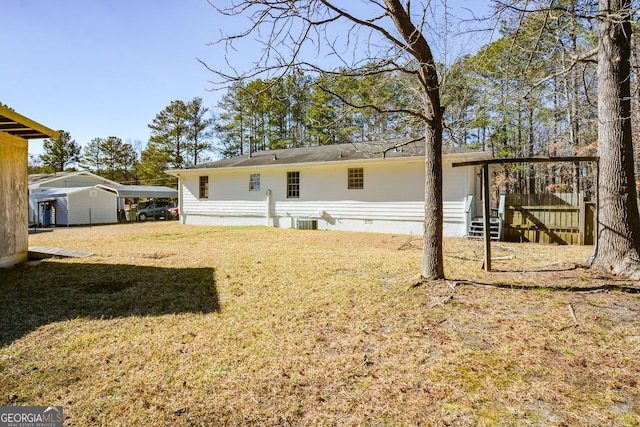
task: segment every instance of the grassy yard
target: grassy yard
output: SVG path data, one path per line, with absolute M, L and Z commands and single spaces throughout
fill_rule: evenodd
M 421 261 L 420 240 L 398 235 L 250 228 L 199 227 L 159 222 L 57 230 L 30 236 L 30 245 L 61 247 L 96 253 L 91 258 L 46 260 L 0 271 L 0 405 L 63 405 L 67 426 L 348 425 L 439 425 L 640 426 L 640 294 L 614 290 L 621 286 L 639 287 L 580 267 L 593 248 L 522 244 L 494 245 L 494 273 L 481 272 L 482 245 L 478 242 L 450 238 L 445 244 L 447 281 L 415 284 Z M 605 291 L 575 292 L 575 288 L 587 288 L 614 285 Z

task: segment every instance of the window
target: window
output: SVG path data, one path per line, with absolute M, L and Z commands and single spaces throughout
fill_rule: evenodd
M 208 176 L 200 176 L 199 179 L 199 198 L 208 198 L 209 196 L 209 181 Z
M 299 198 L 299 194 L 300 180 L 299 172 L 287 172 L 287 198 Z
M 364 189 L 364 175 L 363 168 L 348 168 L 348 189 Z
M 260 174 L 252 174 L 250 175 L 249 186 L 249 190 L 252 191 L 256 191 L 260 190 Z

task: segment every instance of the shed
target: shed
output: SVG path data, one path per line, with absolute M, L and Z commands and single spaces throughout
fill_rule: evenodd
M 117 219 L 117 211 L 125 208 L 125 199 L 150 198 L 178 198 L 178 190 L 162 186 L 123 185 L 88 171 L 76 171 L 74 172 L 59 172 L 51 174 L 33 174 L 28 176 L 29 186 L 29 224 L 42 224 L 43 207 L 47 200 L 53 202 L 60 198 L 61 204 L 70 197 L 73 203 L 67 205 L 64 214 L 58 208 L 54 213 L 61 216 L 52 219 L 52 224 L 61 225 L 78 225 L 89 224 L 87 216 L 89 206 L 92 212 L 92 224 L 99 223 L 94 219 L 100 219 L 100 223 L 112 223 L 111 217 L 115 209 Z M 79 187 L 100 189 L 97 198 L 86 198 L 86 191 L 76 194 Z M 117 199 L 115 206 L 110 203 L 103 202 L 106 196 L 101 193 L 105 191 L 112 193 Z M 84 198 L 84 203 L 80 203 L 80 198 Z M 83 222 L 74 222 L 80 218 Z M 76 191 L 69 192 L 69 188 Z M 54 193 L 57 197 L 51 197 Z M 80 209 L 76 213 L 74 209 Z
M 28 194 L 27 179 L 28 139 L 35 139 L 56 138 L 58 133 L 16 112 L 5 106 L 0 105 L 0 268 L 8 267 L 27 260 L 28 254 Z
M 47 203 L 52 205 L 51 223 L 59 226 L 68 225 L 84 225 L 117 223 L 117 196 L 112 192 L 96 187 L 72 187 L 70 188 L 53 188 L 42 191 L 31 196 L 39 204 Z M 42 212 L 42 208 L 37 210 Z
M 40 174 L 32 174 L 28 176 L 29 198 L 29 223 L 34 225 L 42 223 L 42 211 L 43 203 L 42 199 L 34 196 L 43 191 L 53 189 L 62 189 L 82 187 L 93 187 L 97 185 L 101 185 L 118 187 L 122 185 L 116 182 L 102 177 L 88 171 L 74 171 L 72 172 L 60 172 Z M 109 206 L 109 212 L 113 207 Z

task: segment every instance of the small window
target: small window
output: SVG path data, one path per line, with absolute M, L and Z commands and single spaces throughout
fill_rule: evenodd
M 199 198 L 203 199 L 204 198 L 209 198 L 209 181 L 208 176 L 200 176 L 199 179 Z
M 364 175 L 363 168 L 348 168 L 348 189 L 364 189 Z
M 252 191 L 256 191 L 260 190 L 260 174 L 251 174 L 250 177 L 249 186 L 249 190 Z
M 300 179 L 299 172 L 287 172 L 287 198 L 299 198 L 300 190 L 299 192 L 300 183 Z

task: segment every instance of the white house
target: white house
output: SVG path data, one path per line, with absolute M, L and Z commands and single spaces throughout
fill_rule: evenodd
M 424 217 L 424 186 L 425 166 L 423 146 L 416 144 L 395 148 L 378 144 L 355 143 L 265 151 L 166 172 L 179 178 L 179 206 L 180 222 L 187 224 L 228 225 L 264 225 L 289 228 L 306 228 L 415 234 L 422 234 Z M 480 212 L 480 193 L 480 183 L 476 168 L 451 168 L 452 162 L 486 159 L 490 157 L 488 153 L 465 150 L 444 154 L 443 167 L 444 233 L 448 236 L 465 236 L 474 210 Z

